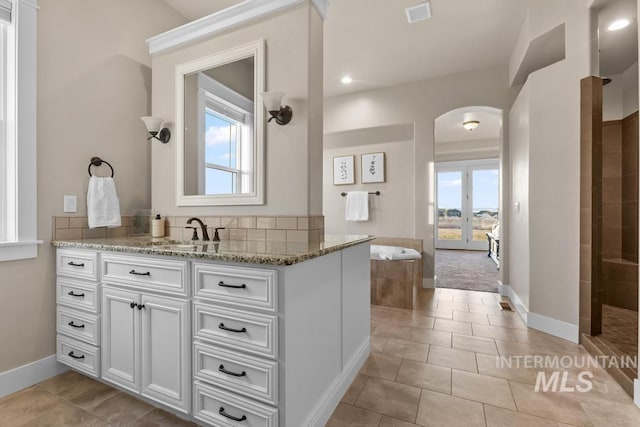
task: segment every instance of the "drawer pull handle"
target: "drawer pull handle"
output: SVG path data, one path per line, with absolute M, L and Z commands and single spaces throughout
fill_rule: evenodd
M 85 294 L 84 293 L 80 294 L 77 294 L 72 291 L 71 291 L 67 293 L 69 294 L 68 295 L 72 296 L 73 297 L 80 297 L 84 298 L 85 296 Z
M 221 364 L 218 369 L 218 371 L 232 376 L 239 377 L 243 377 L 247 375 L 245 371 L 242 371 L 242 373 L 238 373 L 226 370 L 222 364 Z
M 146 276 L 150 276 L 152 274 L 149 272 L 142 273 L 138 272 L 134 271 L 136 270 L 132 270 L 128 273 L 132 275 Z
M 240 329 L 236 329 L 225 327 L 226 326 L 222 323 L 219 324 L 219 329 L 220 329 L 231 332 L 238 333 L 243 333 L 247 332 L 247 329 L 244 327 Z
M 241 422 L 246 420 L 248 418 L 244 415 L 239 418 L 233 416 L 226 413 L 223 407 L 220 407 L 219 412 L 219 414 L 227 418 L 237 422 Z
M 85 328 L 85 325 L 84 324 L 80 325 L 77 325 L 73 322 L 75 321 L 71 321 L 67 324 L 70 326 L 74 328 Z
M 222 280 L 218 284 L 218 286 L 223 287 L 239 289 L 246 289 L 246 284 L 236 285 L 225 284 Z
M 69 356 L 75 359 L 84 359 L 85 357 L 84 355 L 80 356 L 76 356 L 73 351 L 72 351 L 68 353 Z
M 77 267 L 83 267 L 86 265 L 83 263 L 76 263 L 72 261 L 68 262 L 69 267 L 70 266 Z

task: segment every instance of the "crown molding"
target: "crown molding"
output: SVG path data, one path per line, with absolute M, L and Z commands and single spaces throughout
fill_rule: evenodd
M 238 4 L 150 38 L 146 40 L 150 55 L 157 54 L 212 35 L 259 19 L 263 17 L 300 4 L 309 0 L 246 0 Z M 328 0 L 310 0 L 313 6 L 324 20 L 328 9 Z

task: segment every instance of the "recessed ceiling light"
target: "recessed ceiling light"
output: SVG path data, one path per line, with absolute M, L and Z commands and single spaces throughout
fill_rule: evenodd
M 350 76 L 344 76 L 341 80 L 342 83 L 344 84 L 348 84 L 352 83 L 353 80 L 352 79 Z
M 472 131 L 478 127 L 480 122 L 476 120 L 471 120 L 463 122 L 463 127 L 467 130 Z
M 631 22 L 629 19 L 618 19 L 610 24 L 608 27 L 609 32 L 610 31 L 614 31 L 622 29 L 628 26 Z
M 430 18 L 432 16 L 430 0 L 410 7 L 408 7 L 405 10 L 407 19 L 410 24 Z

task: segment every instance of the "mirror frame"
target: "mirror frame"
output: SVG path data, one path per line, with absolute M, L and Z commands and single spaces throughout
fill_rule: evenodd
M 264 131 L 265 127 L 263 102 L 258 94 L 264 92 L 265 62 L 265 47 L 264 38 L 220 52 L 177 65 L 175 69 L 176 107 L 176 206 L 201 206 L 264 205 L 265 169 Z M 185 195 L 185 138 L 184 125 L 185 119 L 184 80 L 186 75 L 254 56 L 254 170 L 254 192 L 246 193 L 222 195 Z

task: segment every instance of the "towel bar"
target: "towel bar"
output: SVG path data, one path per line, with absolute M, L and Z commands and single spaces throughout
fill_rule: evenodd
M 91 171 L 91 166 L 101 166 L 104 162 L 104 164 L 108 165 L 111 170 L 111 177 L 115 176 L 114 175 L 114 170 L 110 163 L 98 157 L 92 157 L 88 166 L 88 172 L 89 176 L 92 176 Z
M 367 194 L 379 196 L 381 193 L 380 191 L 376 191 L 374 192 L 370 192 Z M 341 195 L 343 197 L 347 196 L 347 192 L 342 192 Z

